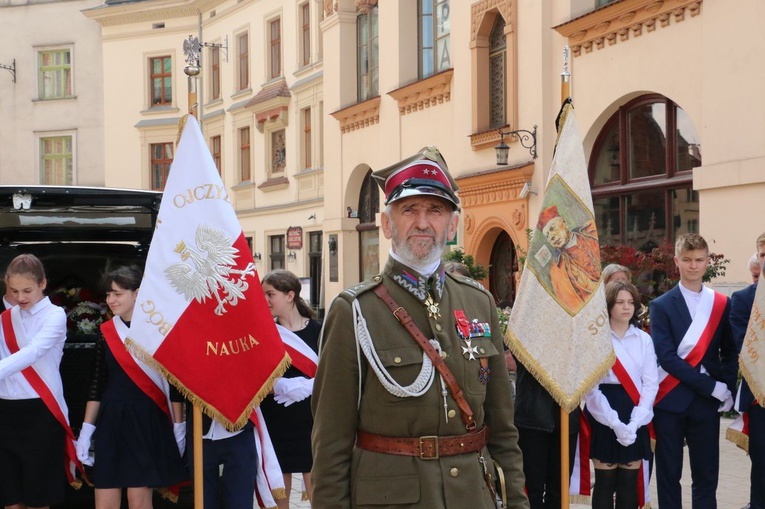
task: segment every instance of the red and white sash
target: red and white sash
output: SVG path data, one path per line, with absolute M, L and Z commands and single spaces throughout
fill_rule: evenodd
M 172 407 L 169 395 L 169 383 L 158 372 L 132 355 L 125 346 L 125 340 L 130 329 L 119 316 L 101 324 L 101 331 L 113 355 L 120 366 L 134 383 L 167 415 L 169 420 L 173 423 Z
M 706 352 L 717 329 L 727 303 L 727 297 L 707 287 L 703 287 L 700 301 L 697 307 L 696 314 L 677 349 L 677 354 L 694 368 L 700 363 Z M 654 405 L 658 402 L 679 384 L 679 380 L 668 373 L 660 365 L 658 369 L 659 375 L 659 388 Z
M 292 365 L 297 368 L 309 378 L 314 378 L 316 374 L 318 361 L 318 355 L 299 337 L 293 332 L 278 324 L 275 325 L 287 350 L 292 360 Z
M 589 503 L 591 480 L 589 467 L 590 455 L 591 427 L 583 411 L 580 417 L 580 429 L 575 451 L 574 467 L 570 481 L 570 494 L 577 497 L 577 502 Z M 620 342 L 614 340 L 613 344 L 616 360 L 612 368 L 613 372 L 629 396 L 635 406 L 639 404 L 641 391 L 637 388 L 642 386 L 638 368 L 633 362 L 628 362 L 631 358 Z M 649 477 L 649 464 L 648 460 L 643 460 L 638 475 L 638 507 L 644 507 L 650 503 Z
M 67 479 L 71 486 L 79 488 L 83 482 L 75 477 L 76 471 L 80 471 L 84 479 L 86 479 L 81 462 L 77 458 L 75 445 L 75 438 L 68 421 L 68 411 L 64 396 L 60 373 L 33 366 L 22 369 L 21 373 L 65 431 L 65 468 Z M 12 355 L 28 344 L 28 340 L 23 324 L 19 307 L 15 306 L 0 315 L 5 342 Z
M 277 506 L 275 498 L 287 498 L 282 472 L 263 416 L 260 408 L 256 408 L 250 417 L 250 421 L 254 424 L 255 441 L 259 460 L 256 479 L 255 494 L 259 508 L 271 509 Z
M 726 430 L 726 439 L 733 443 L 747 453 L 749 452 L 749 420 L 750 416 L 748 411 L 739 414 L 739 415 Z M 740 401 L 743 383 L 739 387 L 737 393 L 734 408 L 740 408 Z

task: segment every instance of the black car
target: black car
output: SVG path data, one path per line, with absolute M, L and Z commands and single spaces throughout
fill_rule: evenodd
M 101 276 L 113 267 L 128 264 L 136 264 L 143 268 L 159 210 L 161 193 L 152 191 L 104 188 L 0 185 L 0 274 L 15 256 L 22 253 L 32 253 L 41 259 L 46 270 L 48 294 L 52 301 L 68 310 L 68 332 L 60 368 L 71 427 L 78 435 L 92 378 L 96 334 L 94 325 L 85 322 L 91 315 L 106 311 L 103 294 L 98 287 Z M 93 493 L 91 488 L 84 488 L 77 492 L 69 492 L 66 507 L 93 507 Z

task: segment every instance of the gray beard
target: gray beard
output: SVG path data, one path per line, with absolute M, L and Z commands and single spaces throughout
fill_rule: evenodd
M 402 240 L 395 225 L 392 221 L 391 226 L 393 249 L 396 254 L 408 265 L 415 266 L 424 266 L 432 264 L 441 259 L 446 242 L 446 231 L 440 239 L 436 238 L 435 244 L 427 254 L 421 257 L 415 254 L 404 238 Z

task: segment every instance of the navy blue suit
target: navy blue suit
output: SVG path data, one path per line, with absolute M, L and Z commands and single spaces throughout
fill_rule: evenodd
M 718 411 L 721 402 L 712 396 L 717 380 L 725 383 L 733 394 L 735 388 L 737 369 L 737 349 L 732 337 L 729 320 L 730 302 L 726 302 L 725 309 L 707 350 L 698 366 L 693 367 L 677 355 L 677 349 L 692 321 L 688 308 L 678 286 L 651 302 L 650 308 L 651 333 L 659 364 L 665 371 L 679 380 L 679 384 L 654 406 L 654 422 L 657 439 L 656 453 L 657 489 L 659 505 L 662 509 L 679 509 L 683 508 L 680 482 L 683 464 L 683 440 L 688 444 L 692 477 L 692 508 L 697 509 L 715 509 L 719 467 L 719 431 L 720 423 Z M 701 365 L 705 368 L 707 374 L 701 373 Z
M 762 481 L 765 477 L 765 408 L 759 405 L 754 404 L 754 396 L 747 382 L 744 378 L 741 383 L 741 394 L 737 410 L 742 413 L 749 412 L 749 453 L 752 464 L 750 478 L 750 499 L 751 509 L 765 509 L 765 485 Z M 731 303 L 730 322 L 733 336 L 739 351 L 742 347 L 754 300 L 757 285 L 753 284 L 745 288 L 733 293 L 731 297 Z

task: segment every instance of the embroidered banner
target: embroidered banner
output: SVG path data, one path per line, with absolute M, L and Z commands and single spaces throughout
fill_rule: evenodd
M 567 100 L 558 117 L 558 141 L 543 199 L 542 210 L 533 233 L 517 297 L 509 320 L 506 340 L 513 353 L 568 413 L 578 406 L 581 398 L 606 374 L 614 361 L 605 297 L 600 278 L 600 259 L 598 237 L 581 137 L 571 103 Z

